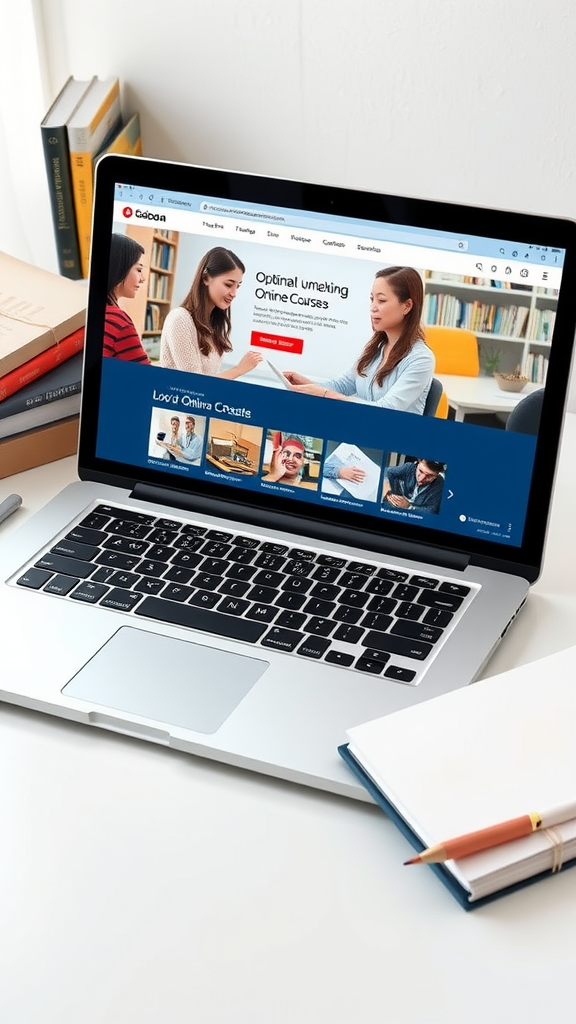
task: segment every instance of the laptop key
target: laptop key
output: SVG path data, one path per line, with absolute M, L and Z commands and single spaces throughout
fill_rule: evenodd
M 139 582 L 141 578 L 139 575 L 128 572 L 115 572 L 109 581 L 113 586 L 129 589 L 133 587 L 135 583 Z
M 365 656 L 361 656 L 355 663 L 355 668 L 361 671 L 371 674 L 378 675 L 382 673 L 384 666 L 380 661 L 369 658 Z
M 352 654 L 346 653 L 336 650 L 330 650 L 326 655 L 325 661 L 331 664 L 338 665 L 342 667 L 348 667 L 352 665 L 354 658 Z
M 75 590 L 70 593 L 70 598 L 76 600 L 94 604 L 107 594 L 109 588 L 101 584 L 97 584 L 90 581 L 82 581 Z
M 439 591 L 462 597 L 467 596 L 470 592 L 470 587 L 467 586 L 449 582 L 442 582 L 439 588 Z
M 297 649 L 296 653 L 303 656 L 315 659 L 321 658 L 330 646 L 330 640 L 316 635 L 309 635 Z
M 348 570 L 352 573 L 358 573 L 364 576 L 371 576 L 376 572 L 377 566 L 365 563 L 352 561 L 348 563 Z
M 132 591 L 127 591 L 117 588 L 113 588 L 100 602 L 100 606 L 127 612 L 131 611 L 134 607 L 142 598 L 142 594 Z
M 34 589 L 40 590 L 46 582 L 51 579 L 53 573 L 50 571 L 42 569 L 30 568 L 16 581 L 18 585 Z
M 445 610 L 432 608 L 424 614 L 423 622 L 444 628 L 450 623 L 453 617 L 453 613 Z
M 151 546 L 145 541 L 117 536 L 111 536 L 103 543 L 103 548 L 109 550 L 118 551 L 126 554 L 143 556 Z M 157 554 L 153 557 L 158 558 Z
M 333 632 L 337 625 L 335 621 L 322 617 L 313 616 L 309 621 L 305 627 L 305 632 L 315 635 L 327 637 Z
M 398 636 L 375 631 L 369 631 L 362 641 L 363 646 L 370 647 L 393 654 L 404 656 L 416 660 L 424 660 L 429 654 L 433 648 L 431 644 L 420 641 Z
M 195 590 L 189 600 L 189 604 L 199 607 L 210 609 L 214 609 L 222 599 L 222 595 L 213 591 Z
M 311 573 L 313 566 L 312 562 L 299 559 L 291 559 L 286 562 L 284 569 L 285 572 L 291 575 L 302 577 L 307 577 Z
M 266 623 L 272 622 L 279 612 L 277 608 L 272 605 L 266 605 L 255 603 L 249 609 L 246 613 L 246 616 L 251 619 Z
M 135 608 L 135 614 L 174 625 L 203 631 L 232 639 L 254 643 L 259 640 L 268 627 L 265 623 L 258 622 L 220 613 L 209 609 L 166 601 L 156 597 L 147 597 Z
M 93 545 L 99 545 L 106 539 L 106 533 L 100 530 L 78 526 L 69 531 L 66 536 L 67 539 Z
M 99 554 L 95 560 L 96 564 L 119 570 L 131 570 L 139 564 L 140 560 L 140 556 L 136 555 L 128 555 L 121 552 L 111 551 L 104 551 Z
M 60 573 L 70 576 L 75 576 L 81 579 L 86 579 L 94 570 L 94 564 L 70 557 L 48 553 L 35 563 L 35 568 L 50 570 L 55 573 Z
M 265 542 L 261 544 L 260 549 L 263 552 L 279 555 L 286 554 L 289 548 L 285 545 L 269 542 Z
M 220 603 L 218 607 L 218 612 L 238 616 L 247 611 L 250 606 L 248 601 L 242 599 L 226 596 Z
M 256 585 L 250 590 L 246 596 L 252 601 L 265 604 L 272 604 L 278 593 L 277 589 L 267 586 L 262 586 Z
M 262 646 L 277 649 L 283 651 L 293 651 L 297 645 L 303 638 L 303 634 L 294 630 L 273 626 L 262 640 Z
M 146 523 L 135 522 L 131 520 L 120 519 L 112 521 L 107 528 L 110 533 L 133 538 L 140 540 L 144 540 L 150 533 L 150 524 Z
M 397 680 L 397 681 L 409 683 L 414 679 L 416 672 L 413 670 L 406 669 L 402 667 L 393 665 L 386 668 L 384 675 L 385 677 Z
M 443 630 L 437 627 L 407 620 L 397 621 L 391 629 L 391 633 L 425 641 L 433 644 L 437 642 L 443 634 Z
M 306 601 L 306 594 L 285 592 L 279 594 L 275 602 L 279 607 L 290 610 L 299 610 Z
M 438 586 L 439 582 L 437 578 L 415 575 L 410 578 L 410 583 L 420 588 L 434 589 Z
M 310 598 L 304 606 L 303 611 L 311 615 L 316 615 L 325 617 L 330 616 L 336 606 L 334 602 L 322 600 L 314 598 Z
M 149 577 L 143 577 L 138 579 L 138 581 L 134 586 L 134 590 L 141 593 L 152 594 L 157 594 L 165 589 L 166 585 L 164 581 Z M 113 578 L 109 583 L 116 584 L 117 580 Z
M 79 527 L 85 527 L 92 530 L 102 531 L 111 518 L 110 514 L 104 515 L 93 512 L 84 518 L 79 525 Z
M 177 584 L 167 584 L 162 592 L 163 598 L 182 602 L 188 600 L 195 592 L 193 587 L 175 583 Z M 140 586 L 135 588 L 144 591 L 144 587 Z M 162 585 L 162 581 L 157 581 Z M 150 593 L 150 591 L 145 592 Z
M 463 597 L 438 591 L 429 591 L 425 590 L 420 595 L 417 603 L 430 607 L 442 609 L 448 611 L 454 611 L 458 609 L 462 603 L 464 599 Z
M 157 529 L 166 530 L 171 530 L 178 531 L 181 524 L 177 521 L 172 519 L 166 518 L 160 518 L 156 520 L 155 525 Z
M 69 593 L 76 585 L 80 583 L 80 580 L 74 577 L 58 575 L 51 578 L 44 588 L 45 592 L 56 594 L 63 596 Z
M 306 619 L 306 615 L 300 612 L 296 612 L 285 610 L 280 613 L 275 625 L 292 629 L 301 629 Z
M 360 627 L 353 625 L 347 625 L 341 624 L 334 635 L 333 639 L 349 643 L 355 644 L 359 642 L 365 630 Z
M 354 625 L 359 621 L 363 613 L 363 609 L 351 607 L 353 606 L 342 605 L 334 610 L 333 618 L 338 622 L 346 623 Z
M 93 511 L 92 515 L 96 514 L 105 516 L 109 519 L 111 517 L 120 518 L 125 521 L 130 521 L 151 527 L 155 525 L 156 518 L 146 513 L 143 513 L 133 509 L 126 509 L 113 506 L 103 505 L 98 505 Z

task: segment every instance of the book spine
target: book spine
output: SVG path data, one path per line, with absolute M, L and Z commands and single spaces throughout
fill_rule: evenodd
M 70 168 L 67 132 L 65 126 L 55 128 L 42 126 L 41 133 L 57 256 L 60 273 L 73 280 L 78 280 L 81 276 L 81 269 Z
M 0 414 L 3 400 L 16 393 L 21 389 L 71 357 L 83 348 L 85 329 L 82 327 L 68 335 L 57 344 L 52 346 L 0 378 Z M 13 412 L 21 410 L 14 407 Z
M 93 189 L 92 172 L 92 160 L 90 152 L 70 152 L 70 158 L 73 198 L 78 238 L 81 278 L 88 278 L 91 229 Z
M 0 441 L 0 479 L 75 454 L 78 446 L 79 415 L 75 415 Z
M 88 277 L 93 194 L 93 160 L 102 147 L 111 139 L 121 125 L 121 114 L 119 80 L 115 79 L 88 124 L 68 127 L 68 141 L 75 212 L 79 244 L 81 269 L 83 278 Z
M 5 423 L 15 416 L 19 416 L 39 406 L 55 402 L 81 392 L 82 382 L 80 378 L 77 381 L 47 390 L 35 396 L 30 396 L 27 398 L 23 398 L 21 402 L 15 405 L 10 404 L 9 408 L 5 411 L 4 407 L 0 404 L 0 423 Z

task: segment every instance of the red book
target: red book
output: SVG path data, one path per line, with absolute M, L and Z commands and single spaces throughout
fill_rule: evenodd
M 81 327 L 65 337 L 61 341 L 42 352 L 15 369 L 0 377 L 0 401 L 13 394 L 31 382 L 71 357 L 83 347 L 84 341 L 85 328 Z

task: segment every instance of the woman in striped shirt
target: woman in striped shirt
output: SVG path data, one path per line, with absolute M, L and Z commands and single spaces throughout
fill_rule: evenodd
M 144 251 L 143 247 L 133 239 L 125 235 L 114 233 L 111 237 L 107 300 L 105 320 L 103 355 L 128 361 L 150 364 L 150 360 L 143 347 L 142 343 L 132 319 L 119 305 L 119 299 L 133 299 L 144 281 L 142 258 Z

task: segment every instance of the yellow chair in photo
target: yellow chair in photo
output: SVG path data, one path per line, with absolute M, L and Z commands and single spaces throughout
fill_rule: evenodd
M 437 378 L 433 378 L 423 412 L 423 416 L 434 416 L 438 418 L 447 418 L 448 414 L 448 404 L 447 397 L 443 389 L 442 384 Z
M 480 369 L 477 336 L 471 331 L 459 328 L 430 325 L 425 327 L 425 343 L 433 350 L 435 357 L 435 374 L 452 374 L 466 376 L 478 376 Z

